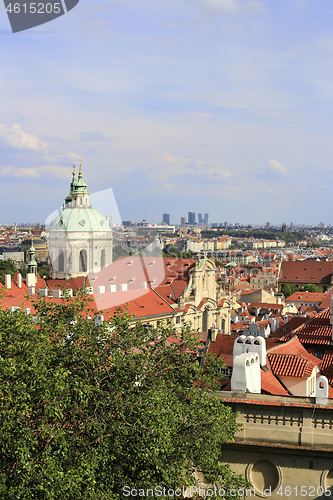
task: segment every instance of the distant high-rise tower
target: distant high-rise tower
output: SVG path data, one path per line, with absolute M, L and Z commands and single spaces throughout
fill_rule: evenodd
M 204 215 L 204 224 L 208 226 L 208 223 L 209 215 L 210 214 L 206 213 Z
M 186 218 L 185 217 L 181 217 L 180 225 L 183 227 L 186 225 Z
M 164 213 L 163 216 L 162 221 L 166 223 L 168 225 L 170 225 L 170 214 L 168 213 Z
M 202 213 L 198 213 L 198 222 L 199 224 L 203 224 L 204 223 L 202 215 Z
M 188 212 L 188 224 L 191 225 L 195 225 L 195 212 Z
M 287 232 L 287 227 L 285 221 L 282 225 L 282 232 Z

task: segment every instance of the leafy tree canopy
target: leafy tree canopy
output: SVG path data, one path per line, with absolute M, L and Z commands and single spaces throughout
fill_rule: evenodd
M 5 275 L 8 274 L 10 274 L 12 278 L 13 277 L 16 271 L 16 268 L 12 260 L 11 259 L 8 259 L 4 260 L 0 260 L 0 282 L 4 284 L 5 282 Z
M 316 285 L 312 284 L 308 284 L 303 287 L 304 292 L 305 291 L 312 292 L 318 292 L 318 289 Z
M 89 297 L 66 297 L 57 305 L 40 297 L 35 300 L 36 313 L 34 318 L 19 311 L 12 313 L 0 310 L 0 499 L 27 500 L 115 500 L 123 498 L 123 487 L 137 488 L 176 487 L 195 484 L 194 471 L 201 471 L 213 483 L 223 485 L 225 489 L 249 486 L 241 476 L 234 475 L 226 464 L 221 463 L 221 445 L 232 439 L 238 428 L 235 415 L 215 393 L 217 369 L 223 365 L 215 358 L 209 358 L 203 370 L 193 356 L 198 347 L 195 337 L 186 329 L 177 335 L 167 324 L 156 330 L 139 323 L 130 328 L 130 317 L 126 311 L 118 311 L 111 322 L 96 324 Z M 222 498 L 239 498 L 226 495 Z

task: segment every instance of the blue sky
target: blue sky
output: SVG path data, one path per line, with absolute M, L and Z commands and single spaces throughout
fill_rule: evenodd
M 81 0 L 73 10 L 52 22 L 24 32 L 12 34 L 4 6 L 0 4 L 0 223 L 26 221 L 43 222 L 68 193 L 72 167 L 82 156 L 84 176 L 91 193 L 112 188 L 122 219 L 161 221 L 163 211 L 168 211 L 174 224 L 189 211 L 208 212 L 213 222 L 276 223 L 333 223 L 333 200 L 330 194 L 333 183 L 333 2 L 329 0 L 102 0 Z

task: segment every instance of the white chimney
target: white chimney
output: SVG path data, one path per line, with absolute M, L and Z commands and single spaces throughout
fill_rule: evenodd
M 328 391 L 328 380 L 325 376 L 321 375 L 317 378 L 316 383 L 316 404 L 318 404 L 327 405 Z
M 20 288 L 21 290 L 22 286 L 22 275 L 19 273 L 18 272 L 17 279 L 17 284 L 18 288 Z
M 147 282 L 143 282 L 142 284 L 142 288 L 145 289 L 147 289 Z
M 5 277 L 5 286 L 9 291 L 11 288 L 11 276 L 10 274 L 6 274 Z
M 259 359 L 259 355 L 255 353 L 248 352 L 239 355 L 235 357 L 233 364 L 233 370 L 231 380 L 231 390 L 236 390 L 245 392 L 256 393 L 261 393 L 261 375 Z
M 97 288 L 97 292 L 98 294 L 102 294 L 105 293 L 105 286 L 98 286 Z
M 113 285 L 109 285 L 108 290 L 110 293 L 116 292 L 117 291 L 117 287 L 114 283 Z
M 29 287 L 35 287 L 36 283 L 36 277 L 34 273 L 27 273 L 26 278 L 26 285 Z
M 29 286 L 28 288 L 28 292 L 29 296 L 34 296 L 35 294 L 35 286 Z

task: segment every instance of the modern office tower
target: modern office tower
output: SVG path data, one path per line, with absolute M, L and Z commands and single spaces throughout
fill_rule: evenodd
M 203 224 L 204 223 L 203 218 L 201 213 L 198 213 L 198 222 L 199 224 Z
M 285 221 L 282 225 L 282 232 L 286 232 L 287 231 L 287 227 Z
M 168 213 L 164 213 L 163 216 L 162 221 L 166 223 L 168 225 L 170 225 L 170 214 Z
M 195 212 L 188 212 L 188 224 L 191 225 L 195 225 Z
M 185 217 L 181 217 L 180 225 L 183 227 L 186 225 L 186 218 Z
M 208 226 L 208 224 L 209 214 L 207 213 L 204 214 L 204 218 L 203 220 L 204 224 Z
M 271 222 L 266 222 L 266 227 L 267 229 L 271 228 L 272 224 Z

